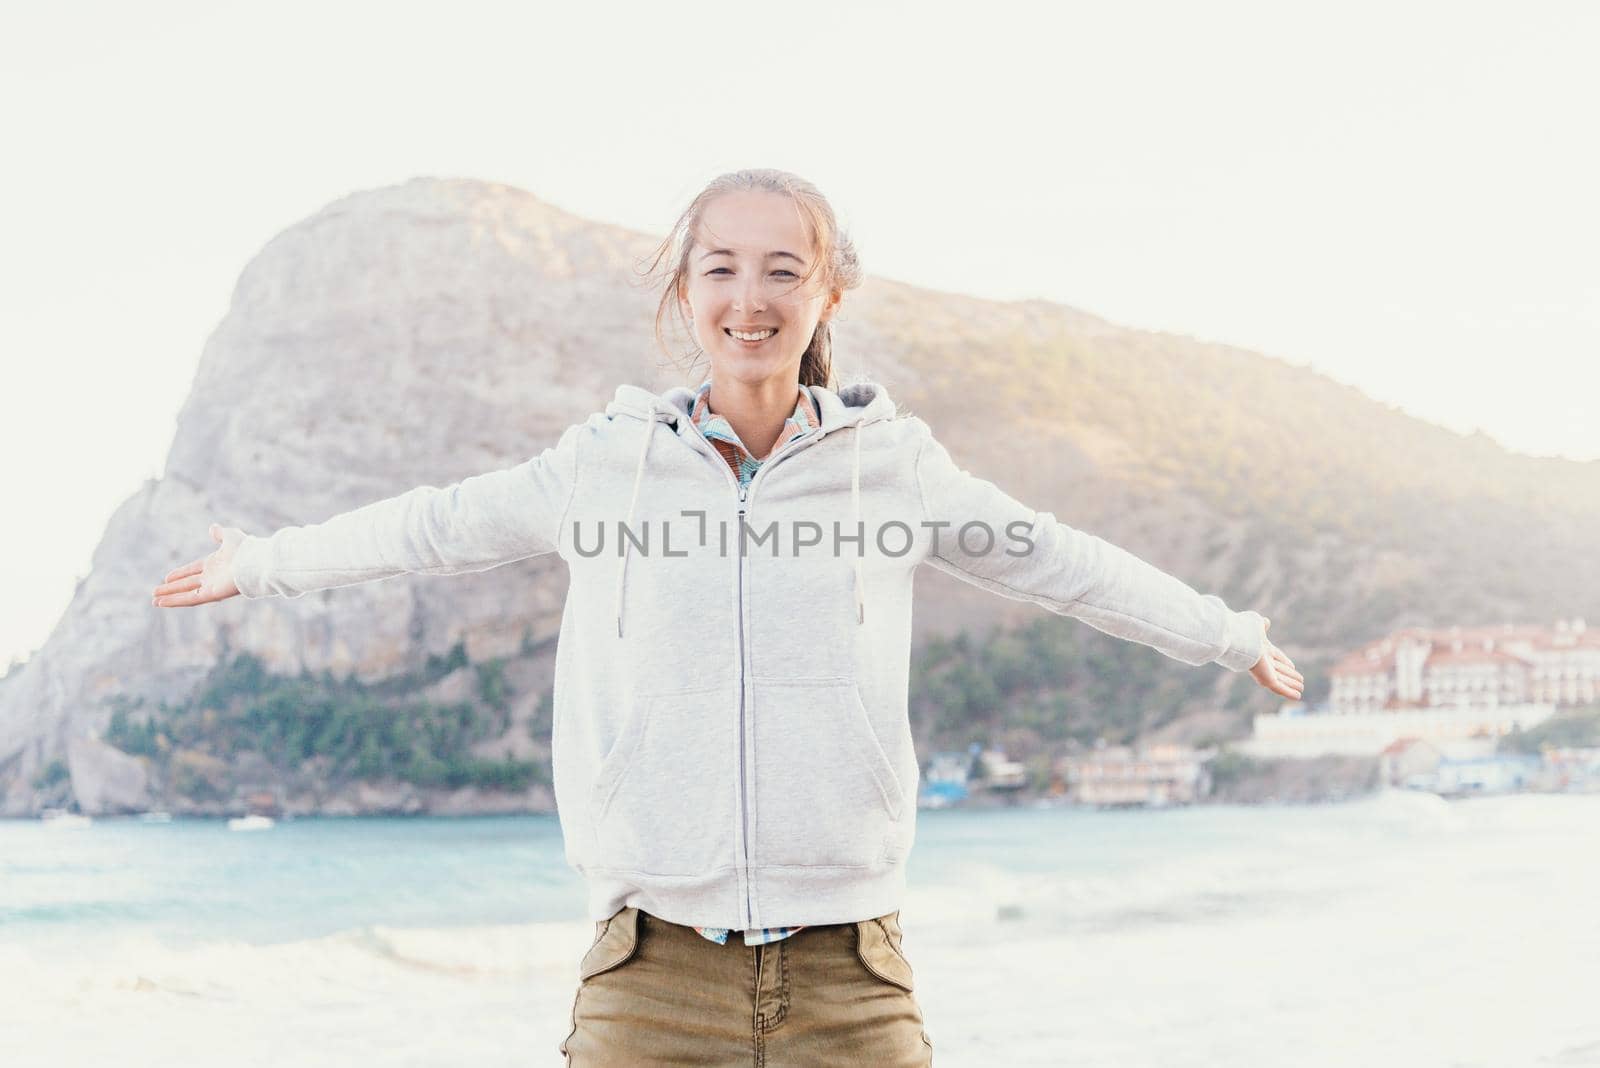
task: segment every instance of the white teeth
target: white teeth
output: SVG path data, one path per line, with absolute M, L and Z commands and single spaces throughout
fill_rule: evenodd
M 746 333 L 731 329 L 727 332 L 737 339 L 749 341 L 759 341 L 774 335 L 777 331 L 773 329 L 755 333 Z

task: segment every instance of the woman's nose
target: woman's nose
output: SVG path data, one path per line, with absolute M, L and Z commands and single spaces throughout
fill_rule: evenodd
M 734 305 L 735 309 L 741 313 L 758 312 L 764 309 L 764 303 L 759 292 L 759 283 L 753 282 L 744 282 Z

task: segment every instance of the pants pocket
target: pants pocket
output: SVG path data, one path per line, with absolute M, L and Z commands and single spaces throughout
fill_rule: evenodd
M 634 956 L 638 942 L 638 910 L 635 906 L 622 909 L 609 919 L 598 923 L 599 932 L 595 941 L 582 959 L 580 966 L 580 983 L 619 966 Z
M 697 875 L 733 863 L 737 759 L 738 749 L 734 726 L 735 689 L 726 685 L 638 697 L 598 769 L 590 798 L 597 867 L 663 875 Z
M 897 911 L 885 916 L 857 922 L 857 954 L 864 967 L 877 978 L 911 993 L 915 990 L 912 969 L 900 949 L 900 930 Z
M 853 680 L 831 677 L 806 679 L 754 679 L 752 708 L 755 754 L 754 860 L 759 864 L 823 866 L 872 866 L 888 859 L 905 800 L 899 781 L 867 714 Z
M 596 922 L 596 938 L 580 962 L 578 986 L 572 1003 L 569 1032 L 558 1047 L 565 1063 L 571 1062 L 573 1040 L 577 1037 L 579 1024 L 579 1002 L 597 992 L 587 985 L 592 978 L 617 968 L 635 956 L 638 946 L 638 908 L 625 907 L 608 919 Z

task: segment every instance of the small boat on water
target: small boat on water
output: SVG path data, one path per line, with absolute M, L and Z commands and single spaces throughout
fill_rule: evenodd
M 93 822 L 92 817 L 57 808 L 47 808 L 42 811 L 39 819 L 52 829 L 80 828 L 90 826 Z
M 274 826 L 276 821 L 270 817 L 252 814 L 242 817 L 229 818 L 227 827 L 232 831 L 249 831 L 269 829 Z
M 975 743 L 966 751 L 941 751 L 933 754 L 928 768 L 923 776 L 917 804 L 917 808 L 928 809 L 945 808 L 967 800 L 969 794 L 968 781 L 972 765 L 981 747 Z
M 170 823 L 172 819 L 171 813 L 164 811 L 148 811 L 140 814 L 139 818 L 141 822 L 150 823 Z

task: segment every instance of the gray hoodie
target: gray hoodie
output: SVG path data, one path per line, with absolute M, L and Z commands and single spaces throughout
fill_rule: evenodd
M 1237 611 L 1109 543 L 1032 509 L 958 466 L 920 418 L 898 414 L 882 385 L 863 383 L 834 391 L 812 387 L 822 424 L 777 449 L 741 493 L 731 469 L 691 421 L 693 390 L 677 386 L 660 395 L 624 384 L 606 408 L 564 431 L 555 445 L 521 464 L 438 488 L 426 485 L 307 526 L 244 539 L 232 576 L 244 597 L 286 596 L 400 575 L 474 572 L 557 551 L 571 572 L 556 652 L 552 743 L 554 788 L 568 862 L 587 880 L 589 917 L 599 921 L 630 905 L 675 923 L 736 929 L 853 922 L 899 909 L 914 832 L 920 771 L 907 716 L 913 577 L 922 563 L 1009 598 L 1028 601 L 1187 663 L 1247 671 L 1263 655 L 1263 618 Z

